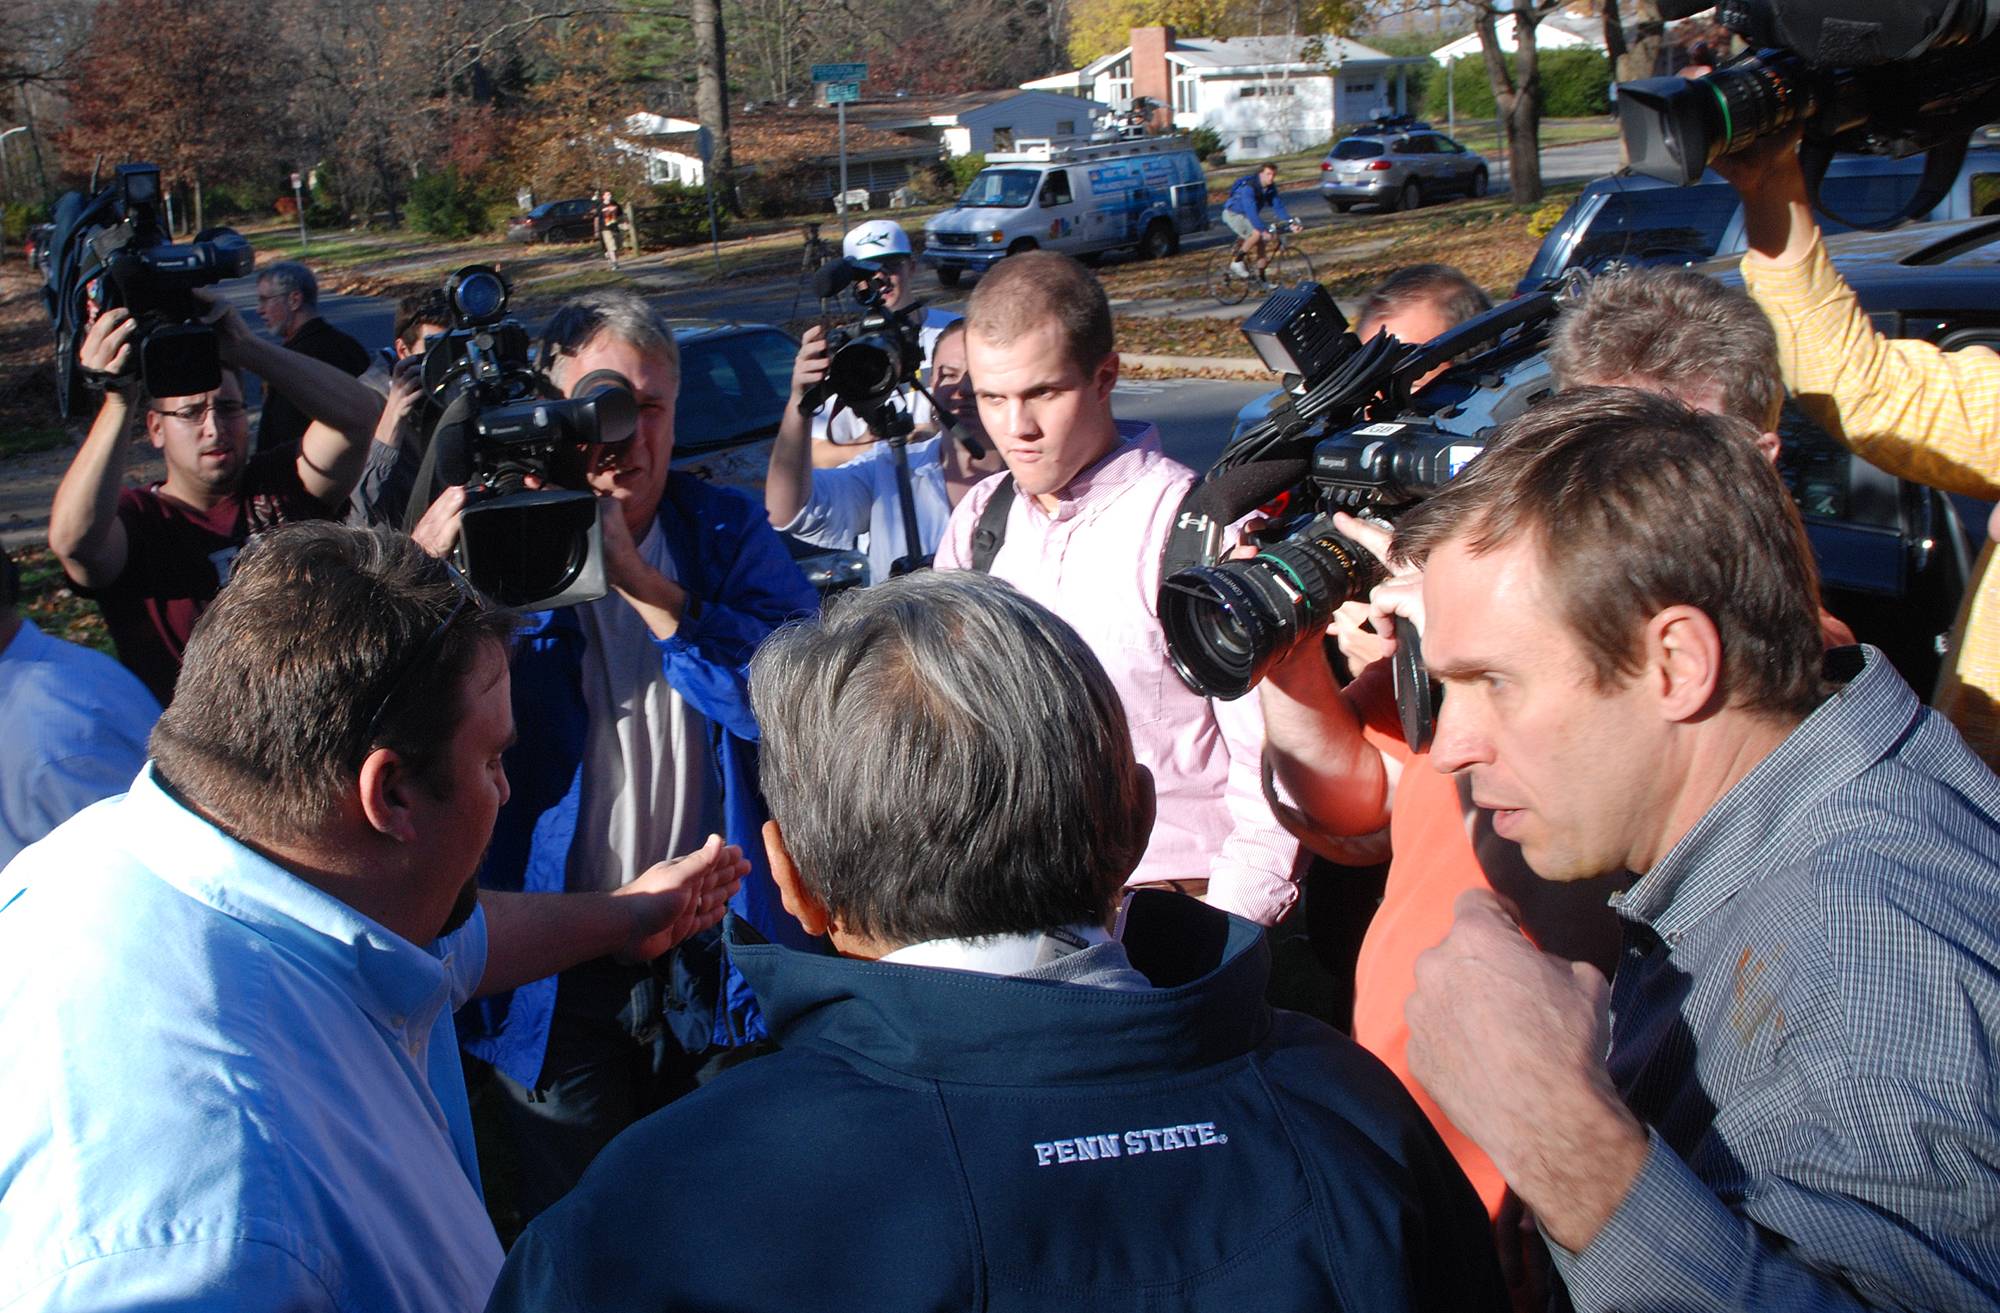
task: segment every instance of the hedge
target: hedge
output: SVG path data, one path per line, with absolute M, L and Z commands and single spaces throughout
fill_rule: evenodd
M 1609 114 L 1610 61 L 1604 53 L 1585 49 L 1541 50 L 1539 62 L 1543 115 L 1550 117 L 1583 117 Z M 1492 118 L 1495 114 L 1495 102 L 1484 59 L 1476 55 L 1457 59 L 1453 73 L 1456 115 L 1462 119 Z M 1430 92 L 1424 111 L 1435 121 L 1444 116 L 1443 86 Z M 1510 75 L 1516 73 L 1515 54 L 1510 51 L 1504 56 Z
M 454 239 L 486 231 L 490 221 L 486 201 L 472 183 L 461 181 L 455 166 L 448 166 L 442 173 L 425 173 L 412 181 L 406 213 L 409 223 L 418 230 L 441 238 Z

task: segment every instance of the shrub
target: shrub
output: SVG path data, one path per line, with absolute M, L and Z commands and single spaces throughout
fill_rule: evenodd
M 1609 113 L 1610 63 L 1604 53 L 1585 49 L 1541 51 L 1539 62 L 1543 114 L 1549 117 L 1582 117 Z M 1470 56 L 1457 61 L 1453 79 L 1458 117 L 1464 118 L 1492 118 L 1495 114 L 1495 101 L 1483 59 Z M 1510 74 L 1516 73 L 1515 54 L 1510 51 L 1504 55 Z M 1429 109 L 1434 115 L 1441 107 L 1433 102 Z
M 674 182 L 665 182 L 653 186 L 654 205 L 638 210 L 642 245 L 689 245 L 708 240 L 710 230 L 707 194 L 705 189 Z M 718 231 L 726 230 L 729 216 L 718 200 L 715 217 Z
M 1195 129 L 1190 136 L 1190 143 L 1197 157 L 1205 160 L 1210 156 L 1222 151 L 1223 143 L 1220 135 L 1214 128 L 1205 125 Z
M 48 204 L 40 202 L 10 201 L 0 207 L 0 231 L 4 231 L 5 239 L 12 244 L 24 241 L 29 226 L 48 221 L 50 214 Z
M 486 230 L 489 219 L 486 206 L 476 187 L 461 180 L 455 166 L 447 166 L 443 172 L 422 174 L 412 182 L 406 213 L 410 226 L 437 237 L 456 239 Z M 308 223 L 312 223 L 312 212 L 308 211 Z
M 1529 216 L 1528 225 L 1530 234 L 1538 238 L 1544 237 L 1556 227 L 1570 208 L 1571 201 L 1565 198 L 1548 201 L 1538 208 Z
M 742 212 L 756 218 L 776 218 L 817 213 L 825 207 L 810 195 L 804 176 L 798 172 L 782 170 L 768 172 L 760 170 L 754 174 L 737 174 L 736 193 Z
M 274 213 L 274 203 L 282 195 L 289 198 L 290 191 L 275 181 L 266 180 L 206 185 L 203 190 L 204 219 L 212 225 L 234 218 L 267 218 Z
M 954 184 L 959 192 L 970 186 L 973 180 L 986 165 L 986 156 L 982 153 L 973 153 L 953 158 L 948 162 Z

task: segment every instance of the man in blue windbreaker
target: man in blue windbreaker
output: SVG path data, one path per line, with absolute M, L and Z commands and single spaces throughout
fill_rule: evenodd
M 1276 186 L 1277 166 L 1266 163 L 1257 170 L 1238 179 L 1229 192 L 1223 211 L 1223 220 L 1241 240 L 1242 254 L 1232 262 L 1232 272 L 1245 279 L 1253 276 L 1245 261 L 1255 260 L 1255 279 L 1267 283 L 1266 268 L 1276 249 L 1274 234 L 1261 217 L 1262 208 L 1269 207 L 1278 222 L 1287 223 L 1297 232 L 1298 224 L 1288 214 Z
M 755 725 L 745 675 L 751 652 L 779 623 L 816 610 L 817 600 L 760 507 L 739 493 L 670 471 L 680 359 L 671 333 L 636 295 L 586 295 L 558 311 L 545 330 L 551 379 L 565 389 L 605 368 L 629 379 L 640 408 L 635 438 L 593 454 L 586 479 L 621 512 L 603 516 L 608 597 L 531 617 L 513 656 L 513 699 L 519 739 L 504 760 L 513 788 L 479 877 L 484 888 L 537 891 L 617 890 L 659 860 L 696 850 L 711 831 L 727 834 L 753 861 L 735 910 L 777 941 L 803 947 L 812 941 L 780 908 L 762 861 Z M 651 969 L 602 958 L 479 1004 L 460 1017 L 466 1049 L 492 1064 L 508 1097 L 518 1151 L 520 1211 L 530 1218 L 569 1189 L 617 1132 L 693 1085 L 683 1050 L 756 1039 L 763 1027 L 741 978 L 724 970 L 721 996 L 674 1028 L 663 1020 L 663 983 Z M 415 535 L 435 552 L 448 546 L 465 495 L 451 488 L 435 502 Z
M 827 932 L 836 954 L 795 952 L 732 918 L 726 935 L 782 1050 L 739 1065 L 621 1135 L 577 1189 L 527 1228 L 502 1272 L 488 1313 L 680 1309 L 855 1310 L 1162 1308 L 1185 1310 L 1498 1310 L 1507 1306 L 1483 1208 L 1421 1113 L 1387 1069 L 1330 1027 L 1265 1005 L 1269 952 L 1258 926 L 1168 890 L 1136 890 L 1113 921 L 1120 886 L 1147 846 L 1154 808 L 1150 774 L 1136 762 L 1120 698 L 1087 644 L 1063 621 L 1001 580 L 969 571 L 904 576 L 845 600 L 824 624 L 790 627 L 760 649 L 750 676 L 764 743 L 770 861 L 786 903 L 806 929 Z

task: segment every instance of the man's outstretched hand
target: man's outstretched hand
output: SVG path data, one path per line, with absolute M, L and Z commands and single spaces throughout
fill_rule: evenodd
M 630 900 L 631 932 L 618 958 L 631 962 L 649 962 L 688 938 L 718 923 L 751 867 L 738 846 L 725 844 L 720 835 L 711 835 L 700 850 L 673 861 L 655 864 L 629 884 L 614 892 L 614 896 Z

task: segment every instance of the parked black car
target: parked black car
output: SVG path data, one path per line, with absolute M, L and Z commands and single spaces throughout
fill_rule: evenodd
M 1599 272 L 1616 265 L 1686 264 L 1742 251 L 1745 245 L 1741 204 L 1733 188 L 1710 170 L 1696 186 L 1680 187 L 1641 175 L 1607 177 L 1588 184 L 1543 241 L 1516 290 L 1524 293 L 1571 266 Z M 1823 202 L 1843 217 L 1860 222 L 1876 222 L 1897 213 L 1914 193 L 1923 165 L 1922 156 L 1898 160 L 1885 157 L 1848 155 L 1834 158 L 1820 192 Z M 2000 137 L 1989 128 L 1976 138 L 1951 192 L 1927 217 L 1935 222 L 1993 214 L 2000 205 Z M 1847 225 L 1823 213 L 1820 223 L 1828 234 L 1851 231 Z
M 505 234 L 508 241 L 534 242 L 583 241 L 595 236 L 595 210 L 598 203 L 592 198 L 587 197 L 543 203 L 509 220 Z

